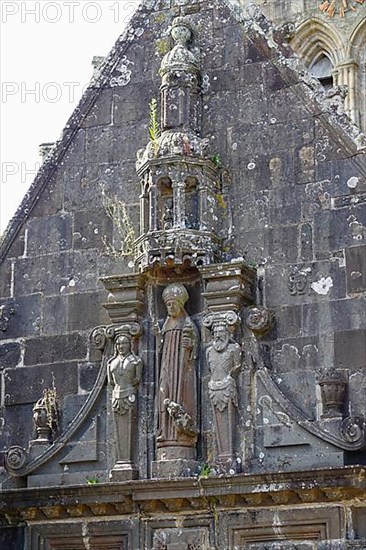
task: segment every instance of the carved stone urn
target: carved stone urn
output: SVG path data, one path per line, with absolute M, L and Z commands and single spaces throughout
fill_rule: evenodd
M 346 389 L 347 384 L 344 372 L 333 369 L 327 369 L 318 376 L 318 384 L 320 385 L 323 410 L 322 418 L 330 418 L 342 416 L 343 409 Z
M 42 398 L 34 405 L 33 410 L 33 419 L 37 434 L 37 438 L 36 442 L 40 444 L 45 443 L 49 443 L 51 439 L 51 435 L 52 431 L 49 422 L 49 417 L 46 406 L 44 402 L 44 398 Z

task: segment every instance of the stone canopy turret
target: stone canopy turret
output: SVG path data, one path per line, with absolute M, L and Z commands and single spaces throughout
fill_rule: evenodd
M 172 21 L 171 32 L 175 45 L 163 58 L 159 73 L 162 79 L 160 91 L 161 114 L 160 121 L 161 135 L 155 139 L 150 141 L 145 149 L 138 151 L 137 172 L 141 179 L 142 191 L 140 198 L 140 219 L 141 235 L 135 244 L 135 256 L 138 270 L 157 263 L 173 265 L 188 261 L 193 264 L 202 265 L 216 261 L 219 253 L 219 240 L 217 236 L 217 203 L 216 196 L 220 189 L 220 180 L 217 167 L 208 156 L 208 139 L 200 137 L 201 101 L 201 77 L 198 57 L 187 47 L 193 36 L 192 28 L 187 18 L 177 17 Z

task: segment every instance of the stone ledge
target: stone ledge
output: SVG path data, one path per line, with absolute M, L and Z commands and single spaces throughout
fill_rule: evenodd
M 261 475 L 242 474 L 231 476 L 223 476 L 201 479 L 194 478 L 157 480 L 141 480 L 85 486 L 63 486 L 48 488 L 30 488 L 3 491 L 0 506 L 0 518 L 11 524 L 21 521 L 45 521 L 56 518 L 91 517 L 138 514 L 142 511 L 149 514 L 185 512 L 189 513 L 206 512 L 212 509 L 212 504 L 222 510 L 236 509 L 244 507 L 274 507 L 280 505 L 300 506 L 304 504 L 334 503 L 356 499 L 360 502 L 365 501 L 366 489 L 366 466 L 350 466 L 342 468 Z

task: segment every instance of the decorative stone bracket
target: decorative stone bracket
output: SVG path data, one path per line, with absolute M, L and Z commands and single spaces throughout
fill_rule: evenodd
M 284 395 L 273 379 L 270 373 L 267 369 L 262 369 L 258 371 L 259 379 L 272 399 L 276 402 L 292 421 L 296 422 L 299 426 L 320 439 L 329 443 L 341 449 L 349 451 L 357 451 L 365 448 L 366 444 L 366 425 L 363 415 L 348 417 L 342 420 L 342 417 L 332 418 L 328 421 L 315 421 L 311 420 L 293 403 Z M 332 409 L 339 407 L 339 402 L 334 401 L 333 397 L 329 400 L 329 395 L 327 392 L 326 403 L 330 404 L 332 400 Z M 337 401 L 340 394 L 337 389 Z

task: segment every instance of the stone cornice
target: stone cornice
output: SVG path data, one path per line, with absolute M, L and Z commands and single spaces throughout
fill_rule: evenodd
M 72 518 L 98 517 L 107 516 L 164 513 L 210 513 L 214 509 L 218 511 L 247 507 L 269 507 L 281 505 L 300 506 L 354 500 L 366 502 L 366 466 L 348 466 L 343 468 L 333 468 L 294 472 L 288 472 L 258 475 L 244 474 L 232 476 L 220 476 L 200 479 L 192 478 L 166 479 L 160 480 L 156 479 L 82 486 L 62 486 L 6 490 L 1 493 L 0 512 L 2 519 L 10 523 L 17 523 L 23 521 L 42 521 Z

